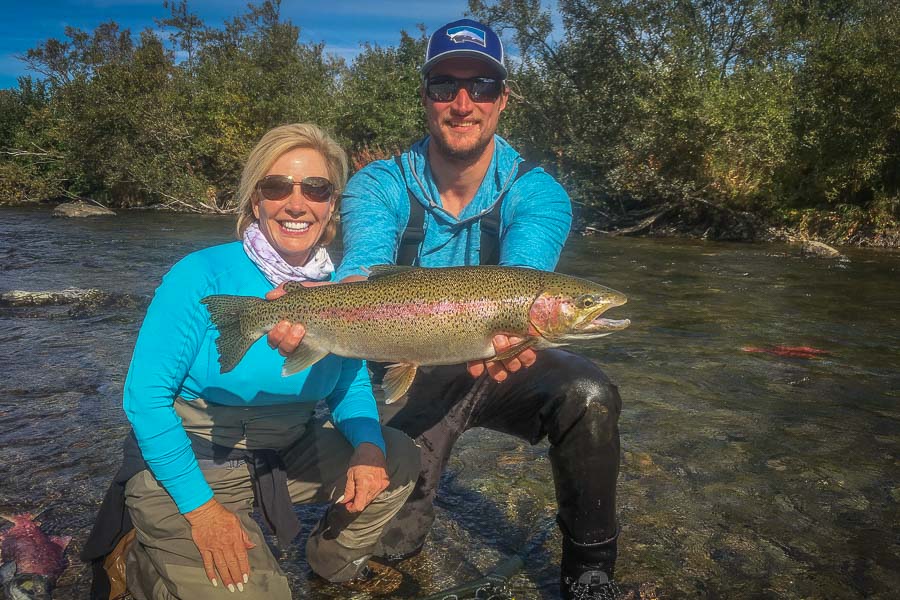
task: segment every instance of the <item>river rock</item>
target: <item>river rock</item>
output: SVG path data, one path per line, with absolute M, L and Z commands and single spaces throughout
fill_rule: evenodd
M 101 216 L 115 215 L 116 213 L 109 209 L 102 206 L 81 201 L 74 201 L 76 202 L 65 203 L 58 206 L 53 210 L 52 215 L 59 217 L 78 217 Z
M 825 258 L 838 258 L 842 256 L 840 252 L 834 248 L 822 242 L 808 240 L 801 242 L 801 254 L 804 256 L 811 256 Z
M 39 306 L 73 304 L 98 304 L 106 302 L 111 295 L 98 289 L 67 288 L 62 290 L 46 291 L 35 291 L 13 290 L 0 294 L 0 305 L 11 306 Z
M 72 305 L 78 307 L 137 307 L 146 303 L 146 298 L 138 297 L 128 294 L 106 291 L 94 288 L 72 288 L 54 290 L 30 291 L 24 290 L 12 290 L 0 293 L 0 307 L 24 307 Z

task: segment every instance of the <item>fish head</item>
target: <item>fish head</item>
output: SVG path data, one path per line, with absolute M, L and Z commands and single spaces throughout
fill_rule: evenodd
M 3 589 L 6 598 L 10 600 L 50 600 L 52 588 L 51 582 L 48 577 L 42 575 L 28 574 L 16 574 L 10 577 L 4 578 Z M 7 563 L 7 565 L 13 565 L 13 571 L 15 568 L 15 563 Z
M 627 297 L 622 293 L 590 281 L 556 274 L 549 274 L 548 279 L 541 292 L 531 305 L 529 316 L 531 327 L 544 339 L 555 344 L 564 344 L 572 341 L 602 337 L 630 326 L 630 319 L 615 320 L 602 317 L 603 313 L 612 308 L 620 306 L 627 302 Z

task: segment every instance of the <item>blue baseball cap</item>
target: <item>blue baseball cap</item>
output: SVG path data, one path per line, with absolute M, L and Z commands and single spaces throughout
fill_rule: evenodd
M 468 57 L 482 60 L 499 72 L 503 79 L 507 78 L 508 72 L 504 62 L 504 49 L 501 41 L 495 32 L 485 25 L 470 19 L 462 19 L 445 25 L 438 29 L 430 36 L 426 52 L 425 63 L 420 71 L 424 76 L 438 63 L 446 59 L 456 57 Z

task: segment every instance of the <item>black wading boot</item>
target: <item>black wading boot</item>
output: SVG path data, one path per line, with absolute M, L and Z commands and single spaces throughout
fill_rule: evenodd
M 655 590 L 620 585 L 613 581 L 617 551 L 617 540 L 597 544 L 581 544 L 572 540 L 568 535 L 563 535 L 561 574 L 561 597 L 565 600 L 652 600 L 656 598 Z

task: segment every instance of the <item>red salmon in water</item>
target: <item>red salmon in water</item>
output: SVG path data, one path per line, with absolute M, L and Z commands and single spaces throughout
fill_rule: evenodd
M 744 352 L 757 353 L 764 353 L 782 357 L 801 358 L 812 358 L 830 355 L 828 351 L 806 346 L 788 346 L 778 345 L 767 348 L 750 346 L 741 348 Z
M 63 554 L 72 537 L 48 536 L 42 531 L 32 515 L 25 513 L 13 516 L 0 515 L 5 519 L 13 523 L 13 527 L 0 533 L 0 578 L 6 598 L 16 600 L 48 599 L 55 583 L 68 564 Z

